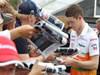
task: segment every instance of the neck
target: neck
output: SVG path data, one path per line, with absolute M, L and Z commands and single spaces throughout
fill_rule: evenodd
M 79 36 L 82 32 L 84 28 L 85 24 L 84 20 L 80 25 L 77 31 L 77 35 Z

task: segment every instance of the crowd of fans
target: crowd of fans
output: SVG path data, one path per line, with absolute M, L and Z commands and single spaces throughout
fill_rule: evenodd
M 42 17 L 41 16 L 37 17 L 35 14 L 34 16 L 31 11 L 34 10 L 34 14 L 36 13 L 35 10 L 36 11 L 34 2 L 30 0 L 23 1 L 19 6 L 18 11 L 17 11 L 13 8 L 9 2 L 9 0 L 0 0 L 0 75 L 15 75 L 16 68 L 17 70 L 20 65 L 22 69 L 24 66 L 22 62 L 27 61 L 35 61 L 46 62 L 50 62 L 55 59 L 55 57 L 59 56 L 59 53 L 55 53 L 51 54 L 46 58 L 43 57 L 33 46 L 30 41 L 27 40 L 28 37 L 29 39 L 33 36 L 39 32 L 32 26 L 35 25 L 37 21 L 44 20 L 48 18 L 48 15 L 46 15 Z M 98 45 L 99 40 L 98 39 L 99 33 L 98 31 L 96 35 L 96 32 L 90 27 L 89 27 L 88 23 L 85 22 L 84 17 L 83 9 L 78 5 L 76 4 L 72 4 L 74 5 L 69 6 L 66 10 L 65 16 L 67 17 L 66 19 L 68 26 L 69 27 L 71 28 L 70 37 L 70 43 L 69 48 L 75 49 L 77 48 L 79 52 L 79 54 L 77 54 L 74 56 L 60 56 L 59 58 L 63 60 L 64 61 L 60 61 L 59 64 L 68 65 L 66 66 L 70 65 L 71 66 L 70 70 L 70 74 L 73 75 L 95 75 L 97 74 L 96 70 L 97 71 L 99 63 L 99 43 Z M 32 66 L 32 68 L 28 74 L 29 75 L 44 75 L 46 74 L 45 67 L 44 67 L 36 64 Z M 98 24 L 99 24 L 100 20 L 98 20 L 96 21 L 97 25 L 98 26 L 96 26 L 99 32 L 100 27 Z M 97 35 L 98 33 L 98 37 Z M 65 74 L 67 75 L 67 73 Z M 52 75 L 51 73 L 50 75 Z

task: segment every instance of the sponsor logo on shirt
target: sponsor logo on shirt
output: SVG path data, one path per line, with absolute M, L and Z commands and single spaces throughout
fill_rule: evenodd
M 90 46 L 94 49 L 92 50 L 97 50 L 97 44 L 94 44 Z
M 98 40 L 96 39 L 98 38 L 94 38 L 90 39 L 90 41 Z
M 86 47 L 84 45 L 79 43 L 79 46 L 84 47 Z

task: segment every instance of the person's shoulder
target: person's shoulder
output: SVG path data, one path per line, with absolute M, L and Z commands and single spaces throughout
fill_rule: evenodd
M 88 27 L 88 31 L 87 31 L 90 36 L 96 36 L 97 38 L 97 34 L 94 28 L 91 28 L 89 25 Z
M 88 30 L 90 31 L 89 34 L 89 40 L 91 41 L 95 41 L 93 40 L 98 41 L 98 36 L 96 32 L 91 28 Z

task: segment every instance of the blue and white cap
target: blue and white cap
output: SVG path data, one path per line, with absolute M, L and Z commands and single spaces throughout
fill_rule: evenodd
M 19 13 L 24 14 L 34 14 L 36 18 L 37 17 L 39 18 L 43 17 L 43 15 L 42 8 L 38 7 L 38 5 L 34 2 L 30 0 L 27 0 L 23 2 L 19 7 Z

